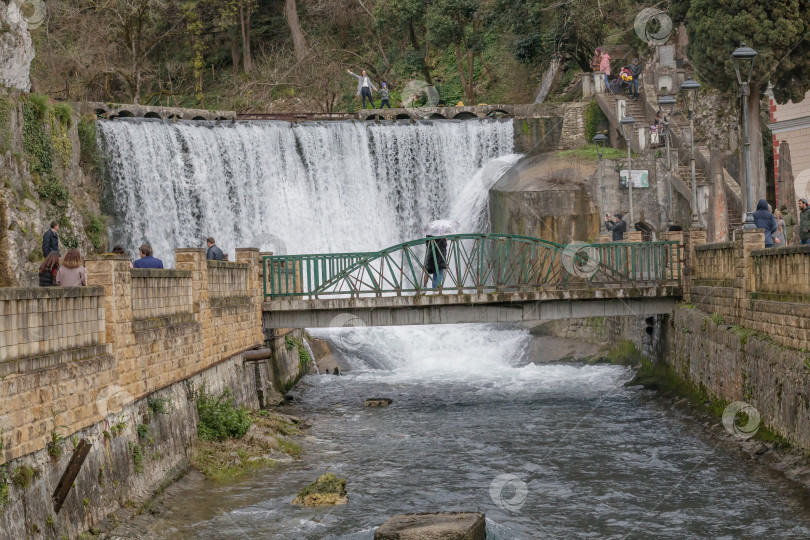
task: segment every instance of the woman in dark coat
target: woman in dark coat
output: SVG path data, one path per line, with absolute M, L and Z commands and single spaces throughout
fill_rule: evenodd
M 432 239 L 429 235 L 428 237 L 425 267 L 426 274 L 424 278 L 423 287 L 427 282 L 427 274 L 430 274 L 432 278 L 432 288 L 438 288 L 442 282 L 445 269 L 447 268 L 447 240 L 444 238 Z
M 39 269 L 39 286 L 44 287 L 55 286 L 54 280 L 60 264 L 60 255 L 59 251 L 51 251 L 45 259 Z

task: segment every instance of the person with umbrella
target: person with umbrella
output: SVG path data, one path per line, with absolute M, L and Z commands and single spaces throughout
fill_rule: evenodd
M 424 227 L 424 231 L 428 239 L 427 243 L 426 258 L 424 267 L 426 272 L 423 282 L 423 287 L 427 285 L 428 274 L 432 277 L 432 289 L 439 288 L 443 280 L 445 270 L 447 269 L 447 240 L 444 238 L 437 238 L 433 239 L 433 237 L 455 234 L 460 228 L 460 224 L 456 221 L 452 220 L 436 220 Z

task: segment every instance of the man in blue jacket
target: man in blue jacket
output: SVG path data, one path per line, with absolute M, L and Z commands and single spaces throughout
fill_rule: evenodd
M 59 244 L 58 233 L 59 225 L 57 221 L 50 221 L 50 229 L 44 234 L 43 238 L 42 247 L 43 257 L 46 258 L 50 252 L 59 250 Z
M 162 269 L 164 268 L 162 261 L 152 256 L 153 251 L 149 244 L 144 244 L 139 249 L 139 254 L 141 258 L 133 263 L 133 268 Z
M 216 245 L 213 237 L 209 237 L 207 240 L 207 250 L 206 259 L 209 260 L 224 261 L 224 255 L 221 249 Z
M 775 216 L 769 211 L 767 201 L 764 199 L 760 199 L 757 204 L 756 210 L 753 214 L 753 218 L 756 228 L 763 229 L 765 230 L 765 248 L 772 248 L 774 245 L 773 233 L 777 232 L 777 222 Z

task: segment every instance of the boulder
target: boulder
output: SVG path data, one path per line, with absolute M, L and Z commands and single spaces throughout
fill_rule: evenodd
M 348 503 L 348 498 L 345 489 L 347 480 L 339 477 L 332 473 L 326 473 L 320 477 L 314 482 L 299 492 L 293 503 L 305 506 L 323 506 L 344 504 Z
M 392 399 L 388 398 L 369 398 L 364 401 L 364 407 L 386 407 L 392 403 Z
M 374 540 L 486 540 L 486 525 L 484 513 L 447 512 L 411 514 L 403 514 L 394 516 L 377 529 L 374 536 Z

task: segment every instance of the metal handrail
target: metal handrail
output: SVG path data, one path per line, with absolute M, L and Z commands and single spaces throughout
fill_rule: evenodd
M 315 298 L 334 295 L 369 296 L 419 294 L 431 289 L 426 286 L 428 258 L 446 262 L 446 269 L 438 291 L 443 294 L 490 293 L 537 290 L 543 288 L 642 283 L 681 284 L 680 245 L 673 241 L 630 243 L 572 244 L 565 246 L 537 238 L 513 235 L 487 234 L 457 234 L 410 241 L 375 252 L 267 256 L 263 258 L 264 298 Z M 440 239 L 447 241 L 446 254 L 441 253 L 439 246 Z

